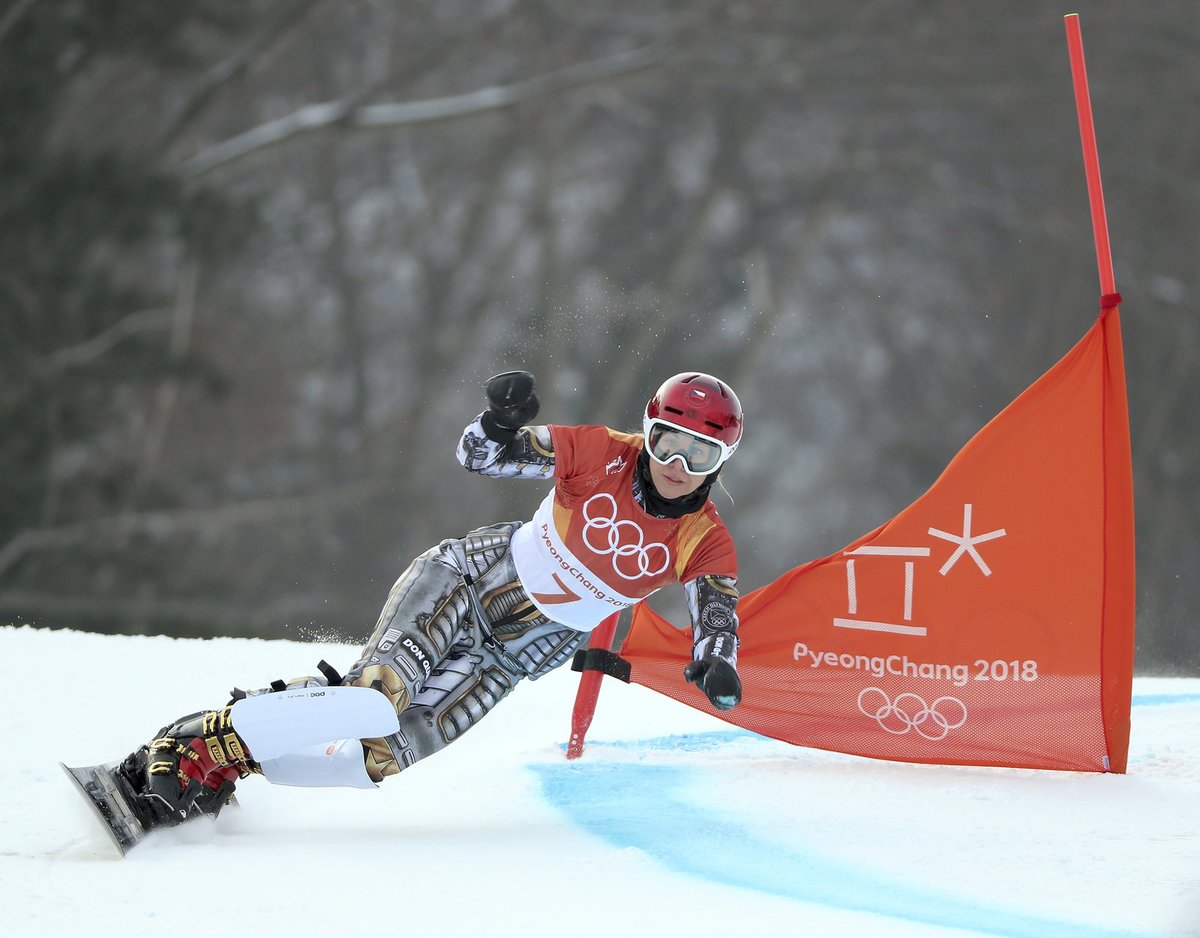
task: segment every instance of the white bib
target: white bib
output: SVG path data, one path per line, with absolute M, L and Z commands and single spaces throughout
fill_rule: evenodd
M 553 515 L 554 492 L 550 491 L 538 508 L 531 522 L 521 526 L 510 541 L 513 560 L 522 583 L 536 607 L 550 619 L 583 631 L 591 630 L 608 616 L 630 606 L 644 597 L 627 595 L 613 588 L 578 558 L 562 540 L 555 527 Z

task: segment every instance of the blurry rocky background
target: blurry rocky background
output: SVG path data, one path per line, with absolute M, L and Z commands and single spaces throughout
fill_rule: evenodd
M 638 427 L 643 401 L 663 377 L 689 367 L 715 372 L 736 386 L 748 414 L 745 446 L 723 476 L 736 504 L 716 496 L 739 544 L 746 589 L 844 545 L 917 498 L 968 438 L 1066 351 L 1093 322 L 1099 289 L 1061 14 L 1081 12 L 1126 336 L 1138 519 L 1139 670 L 1200 674 L 1200 403 L 1199 399 L 1200 11 L 1193 0 L 969 3 L 952 0 L 866 0 L 854 4 L 711 0 L 193 0 L 6 0 L 0 8 L 0 620 L 111 631 L 361 640 L 370 630 L 391 582 L 418 550 L 482 523 L 528 516 L 545 487 L 466 476 L 452 458 L 459 431 L 482 406 L 481 383 L 492 372 L 522 366 L 539 375 L 544 420 Z

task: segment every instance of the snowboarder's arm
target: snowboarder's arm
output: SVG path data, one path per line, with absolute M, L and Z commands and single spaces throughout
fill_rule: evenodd
M 547 478 L 553 474 L 554 462 L 553 442 L 549 429 L 544 426 L 528 426 L 540 409 L 534 376 L 526 371 L 511 371 L 492 376 L 484 386 L 489 407 L 465 429 L 457 449 L 458 461 L 470 471 L 492 476 L 534 478 Z
M 520 428 L 508 442 L 499 442 L 488 436 L 483 424 L 481 415 L 465 428 L 457 448 L 457 460 L 469 471 L 493 477 L 547 479 L 554 475 L 554 454 L 550 429 L 545 426 L 529 426 Z
M 685 669 L 685 678 L 699 687 L 718 710 L 730 710 L 741 701 L 741 683 L 736 668 L 739 640 L 736 608 L 738 599 L 736 580 L 731 577 L 704 575 L 684 584 L 691 615 L 694 639 L 693 660 Z

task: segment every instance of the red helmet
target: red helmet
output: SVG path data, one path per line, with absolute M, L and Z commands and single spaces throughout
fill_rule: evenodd
M 663 463 L 682 456 L 685 466 L 694 474 L 705 474 L 714 471 L 732 455 L 740 442 L 743 426 L 743 415 L 739 399 L 726 383 L 710 375 L 697 372 L 685 372 L 667 379 L 647 402 L 644 417 L 644 427 L 647 449 L 656 460 Z M 695 447 L 693 458 L 656 445 L 664 428 L 684 431 L 714 445 L 710 455 L 703 454 L 704 446 Z

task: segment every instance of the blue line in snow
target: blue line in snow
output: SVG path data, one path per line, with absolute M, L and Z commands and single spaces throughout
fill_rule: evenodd
M 636 847 L 673 870 L 713 881 L 829 907 L 1015 938 L 1112 938 L 1134 934 L 1025 915 L 1006 908 L 964 899 L 891 878 L 804 849 L 763 840 L 749 833 L 740 819 L 688 803 L 685 793 L 696 773 L 693 767 L 652 764 L 607 762 L 534 765 L 546 797 L 580 827 L 620 848 Z
M 1106 930 L 1065 921 L 1041 918 L 931 890 L 832 859 L 816 852 L 752 837 L 738 818 L 689 804 L 684 794 L 695 777 L 694 767 L 656 764 L 606 762 L 534 765 L 547 799 L 580 827 L 620 848 L 638 848 L 671 869 L 723 883 L 823 906 L 1014 938 L 1112 938 L 1140 933 Z M 606 747 L 696 752 L 727 748 L 732 741 L 761 739 L 758 735 L 741 730 L 689 734 L 627 743 L 601 743 Z M 1154 706 L 1200 702 L 1200 694 L 1146 694 L 1133 697 L 1133 706 Z
M 1142 694 L 1132 695 L 1132 706 L 1159 706 L 1200 702 L 1200 693 L 1178 693 L 1174 694 Z

